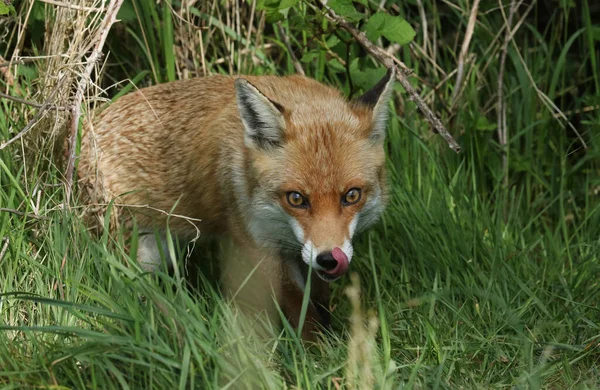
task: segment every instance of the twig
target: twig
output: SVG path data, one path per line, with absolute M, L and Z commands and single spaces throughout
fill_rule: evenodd
M 191 224 L 195 226 L 194 222 L 200 222 L 203 220 L 201 219 L 186 216 L 179 214 L 175 214 L 165 210 L 153 207 L 147 204 L 139 204 L 119 203 L 115 201 L 111 203 L 102 203 L 98 202 L 94 203 L 89 203 L 85 206 L 74 206 L 75 209 L 79 208 L 83 209 L 91 206 L 96 207 L 106 207 L 111 206 L 131 208 L 152 210 L 167 216 L 170 218 L 177 218 L 182 219 Z
M 4 61 L 0 55 L 0 59 L 4 62 L 0 62 L 0 68 L 7 67 L 15 65 L 21 65 L 34 62 L 40 60 L 44 60 L 64 56 L 63 54 L 59 54 L 55 55 L 47 55 L 33 56 L 19 57 L 11 59 L 11 61 Z
M 0 263 L 4 257 L 9 245 L 10 241 L 11 240 L 7 237 L 5 237 L 1 240 L 5 243 L 4 244 L 1 251 L 0 252 Z
M 35 126 L 47 111 L 54 105 L 50 103 L 53 100 L 54 96 L 59 89 L 64 79 L 61 79 L 55 86 L 36 114 L 22 130 L 16 135 L 9 140 L 5 141 L 0 144 L 0 150 L 2 150 L 25 135 L 28 132 Z
M 66 8 L 75 10 L 93 12 L 100 12 L 104 9 L 100 8 L 97 8 L 81 6 L 77 5 L 54 0 L 38 0 L 41 1 L 41 2 Z
M 108 7 L 100 29 L 100 34 L 97 38 L 97 42 L 92 52 L 88 58 L 86 67 L 84 72 L 80 78 L 78 83 L 74 101 L 71 107 L 71 131 L 69 137 L 69 150 L 66 174 L 66 206 L 69 202 L 72 191 L 73 175 L 76 153 L 76 145 L 77 135 L 81 113 L 81 105 L 86 88 L 90 79 L 91 73 L 99 59 L 102 53 L 102 49 L 111 26 L 115 23 L 117 14 L 124 0 L 111 0 Z
M 230 60 L 227 58 L 222 57 L 217 59 L 212 63 L 215 64 L 221 64 L 225 63 Z M 250 49 L 245 49 L 239 50 L 238 55 L 244 55 L 249 53 L 253 51 L 255 49 L 248 48 Z M 261 49 L 264 51 L 272 48 L 274 45 L 270 43 L 268 43 L 261 46 Z
M 517 9 L 515 2 L 515 0 L 511 0 L 510 10 L 507 22 L 506 23 L 506 30 L 500 58 L 500 66 L 497 86 L 498 90 L 497 119 L 498 136 L 499 142 L 503 149 L 502 152 L 504 179 L 504 183 L 506 187 L 508 184 L 508 165 L 507 154 L 505 149 L 507 141 L 506 114 L 506 108 L 504 104 L 503 83 L 503 79 L 508 46 L 511 38 L 511 31 L 512 20 Z
M 291 43 L 281 23 L 279 21 L 278 26 L 279 32 L 287 49 L 295 68 L 297 73 L 303 75 L 301 76 L 305 76 L 305 73 L 298 59 L 295 55 L 291 46 Z
M 396 79 L 400 82 L 411 98 L 435 129 L 446 141 L 451 149 L 459 154 L 461 148 L 444 126 L 440 120 L 431 110 L 412 86 L 407 77 L 410 72 L 403 63 L 396 58 L 390 55 L 383 49 L 372 43 L 366 36 L 364 32 L 359 31 L 323 3 L 323 0 L 317 0 L 321 5 L 326 8 L 328 13 L 326 17 L 348 32 L 379 62 L 388 68 L 397 65 L 401 67 L 396 74 Z
M 0 93 L 0 98 L 2 98 L 14 101 L 23 104 L 28 105 L 40 109 L 45 106 L 44 105 L 26 100 L 21 98 L 10 95 L 4 94 L 5 93 Z M 63 111 L 67 109 L 66 107 L 53 105 L 54 104 L 50 104 L 45 108 L 48 109 L 60 111 Z
M 1 62 L 0 64 L 0 68 L 7 67 L 15 65 L 19 65 L 31 62 L 33 62 L 37 59 L 31 58 L 22 58 L 24 59 L 17 60 L 10 62 L 11 61 L 5 62 Z
M 454 106 L 459 95 L 461 88 L 462 81 L 464 76 L 464 65 L 466 56 L 469 48 L 475 25 L 477 18 L 478 7 L 480 0 L 475 0 L 472 7 L 469 18 L 465 35 L 459 56 L 457 76 L 455 85 L 453 93 L 451 100 L 452 101 L 451 106 L 452 108 Z
M 0 208 L 0 213 L 5 212 L 9 213 L 28 218 L 39 220 L 49 220 L 51 219 L 47 217 L 29 213 L 26 213 L 18 210 L 7 208 Z
M 559 113 L 552 114 L 555 119 L 558 118 L 562 118 L 563 116 L 585 113 L 597 110 L 600 110 L 600 105 L 596 105 L 592 106 L 588 106 L 578 109 L 571 110 L 562 112 L 563 115 Z

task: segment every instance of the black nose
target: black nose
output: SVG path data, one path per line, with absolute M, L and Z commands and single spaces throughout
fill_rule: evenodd
M 337 261 L 333 256 L 331 252 L 326 252 L 319 254 L 316 259 L 318 265 L 322 267 L 327 271 L 332 270 L 336 267 L 338 263 Z

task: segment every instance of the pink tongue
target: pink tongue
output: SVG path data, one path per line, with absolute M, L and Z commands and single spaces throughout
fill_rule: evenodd
M 332 250 L 332 255 L 337 262 L 337 266 L 333 269 L 325 272 L 331 276 L 338 277 L 346 273 L 348 269 L 349 263 L 347 255 L 339 248 L 337 247 Z

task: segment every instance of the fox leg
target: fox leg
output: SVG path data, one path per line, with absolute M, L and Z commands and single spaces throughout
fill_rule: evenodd
M 322 328 L 326 328 L 330 326 L 329 298 L 329 285 L 314 273 L 311 278 L 310 297 L 308 304 L 304 323 L 302 329 L 302 339 L 313 342 L 316 338 L 316 333 Z M 283 285 L 281 296 L 279 302 L 283 312 L 290 323 L 294 328 L 298 328 L 300 324 L 300 318 L 305 291 L 305 284 L 299 283 L 301 281 L 296 278 L 287 278 L 288 282 Z M 288 264 L 287 272 L 294 273 L 299 272 L 300 264 L 294 263 Z M 289 281 L 296 279 L 295 283 Z M 304 274 L 304 281 L 307 275 Z
M 236 309 L 241 309 L 242 313 L 251 315 L 275 324 L 279 323 L 279 315 L 274 300 L 279 294 L 282 275 L 279 264 L 280 260 L 275 254 L 259 250 L 253 246 L 237 245 L 229 240 L 222 240 L 223 247 L 221 253 L 221 286 L 224 296 L 231 301 Z M 256 323 L 255 330 L 264 335 L 269 330 Z
M 305 287 L 307 270 L 303 263 L 283 259 L 280 255 L 255 248 L 241 248 L 231 244 L 228 250 L 223 253 L 221 279 L 223 290 L 226 297 L 233 300 L 238 307 L 257 314 L 262 313 L 274 324 L 280 323 L 280 316 L 277 304 L 294 329 L 299 326 Z M 302 338 L 310 341 L 315 340 L 315 333 L 321 327 L 328 327 L 330 320 L 330 315 L 328 310 L 329 296 L 329 285 L 313 273 L 311 284 L 311 298 L 308 305 L 302 332 Z

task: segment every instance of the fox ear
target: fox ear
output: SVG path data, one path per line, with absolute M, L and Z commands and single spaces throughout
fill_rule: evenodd
M 359 103 L 371 108 L 373 113 L 373 122 L 370 137 L 373 141 L 379 140 L 383 140 L 385 136 L 389 111 L 388 104 L 393 92 L 393 86 L 395 79 L 395 66 L 392 66 L 381 80 L 377 84 L 358 99 Z
M 242 122 L 245 128 L 245 141 L 247 146 L 251 147 L 264 149 L 274 147 L 281 146 L 283 142 L 285 122 L 282 114 L 284 110 L 282 106 L 272 101 L 262 94 L 258 89 L 245 79 L 239 78 L 235 80 L 236 99 Z

